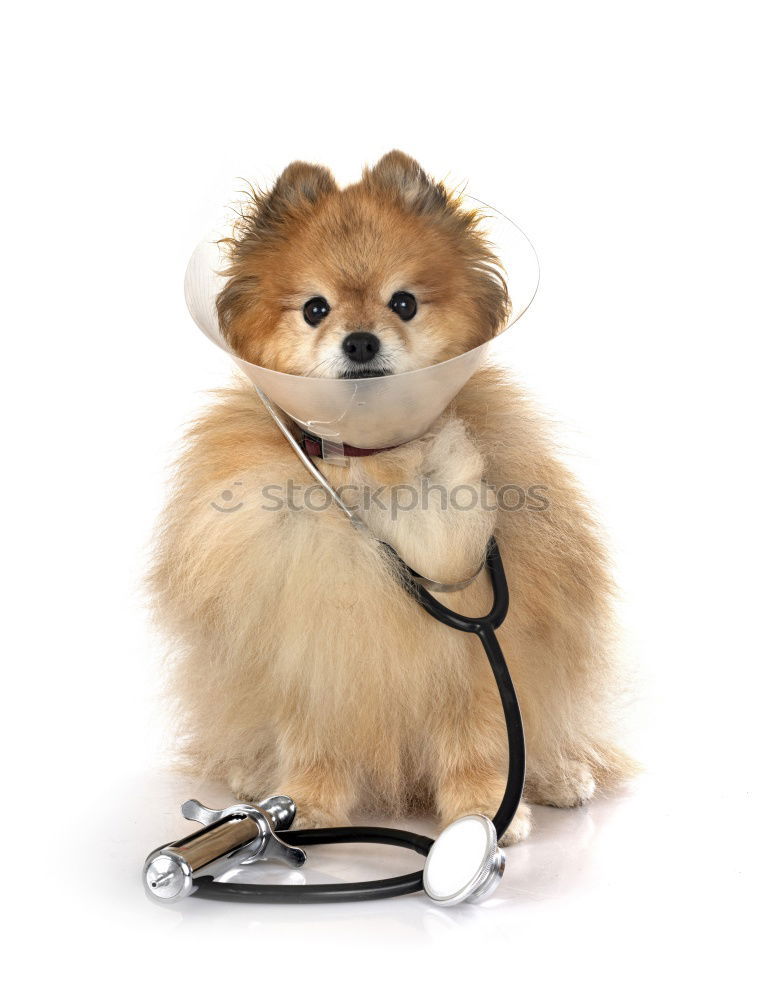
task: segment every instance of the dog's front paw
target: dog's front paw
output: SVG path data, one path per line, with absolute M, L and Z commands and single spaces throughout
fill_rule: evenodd
M 255 803 L 261 801 L 272 793 L 264 790 L 254 778 L 243 768 L 236 767 L 231 769 L 227 777 L 227 782 L 234 797 L 238 802 Z
M 303 804 L 297 804 L 296 816 L 291 829 L 319 829 L 346 826 L 350 824 L 347 816 L 336 813 L 321 805 Z
M 507 830 L 499 840 L 499 845 L 504 847 L 514 844 L 526 839 L 530 834 L 532 827 L 532 816 L 530 806 L 523 802 L 521 802 L 518 807 L 516 813 Z
M 589 766 L 583 763 L 570 761 L 559 767 L 533 774 L 526 779 L 526 795 L 533 803 L 563 808 L 569 808 L 583 805 L 594 796 L 596 789 L 595 779 Z
M 532 820 L 531 809 L 525 802 L 521 802 L 511 823 L 499 841 L 499 846 L 508 846 L 520 842 L 528 837 L 532 828 Z M 494 806 L 475 805 L 444 823 L 444 827 L 465 815 L 481 814 L 491 818 L 494 813 Z

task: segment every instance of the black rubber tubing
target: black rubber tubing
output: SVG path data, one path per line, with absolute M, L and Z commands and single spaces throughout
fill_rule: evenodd
M 508 750 L 508 772 L 503 799 L 492 820 L 499 839 L 505 833 L 517 810 L 522 795 L 525 776 L 525 747 L 521 714 L 514 686 L 495 631 L 504 622 L 509 606 L 509 592 L 506 576 L 496 540 L 490 538 L 485 559 L 493 589 L 493 604 L 488 614 L 479 618 L 463 616 L 442 605 L 415 578 L 410 568 L 403 564 L 411 594 L 432 617 L 450 627 L 476 635 L 481 642 L 495 678 L 506 723 Z M 346 902 L 374 900 L 417 892 L 423 889 L 423 869 L 400 876 L 372 881 L 338 884 L 284 885 L 216 882 L 210 875 L 195 879 L 195 896 L 209 899 L 277 903 Z M 378 827 L 340 827 L 283 831 L 278 836 L 292 846 L 310 846 L 341 843 L 373 843 L 403 847 L 426 857 L 434 841 L 430 838 L 410 832 Z M 398 556 L 391 547 L 386 546 L 398 561 Z

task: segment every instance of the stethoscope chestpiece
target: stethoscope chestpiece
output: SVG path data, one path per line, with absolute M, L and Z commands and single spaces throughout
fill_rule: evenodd
M 505 856 L 498 844 L 496 831 L 491 820 L 483 815 L 475 814 L 461 817 L 445 828 L 433 844 L 427 856 L 423 874 L 423 883 L 426 894 L 439 905 L 450 906 L 465 902 L 473 903 L 483 901 L 497 888 L 505 869 Z

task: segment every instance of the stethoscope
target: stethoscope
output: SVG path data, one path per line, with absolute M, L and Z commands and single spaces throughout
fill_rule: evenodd
M 508 772 L 503 800 L 492 819 L 482 815 L 463 816 L 446 827 L 436 840 L 412 832 L 376 827 L 349 827 L 291 830 L 297 807 L 289 797 L 278 794 L 256 804 L 238 803 L 221 810 L 208 809 L 192 798 L 182 806 L 183 817 L 203 824 L 203 830 L 153 851 L 146 860 L 143 872 L 144 887 L 152 899 L 171 904 L 187 897 L 258 902 L 345 902 L 387 898 L 422 891 L 440 905 L 482 901 L 497 888 L 505 868 L 505 855 L 498 843 L 516 813 L 522 795 L 525 773 L 525 749 L 521 716 L 515 689 L 496 634 L 508 612 L 509 594 L 505 571 L 495 538 L 489 539 L 484 562 L 475 575 L 455 585 L 444 585 L 417 575 L 388 544 L 380 542 L 399 571 L 405 588 L 424 610 L 442 624 L 479 637 L 496 681 L 505 720 L 508 746 Z M 427 858 L 423 869 L 392 878 L 340 884 L 258 884 L 217 881 L 219 875 L 263 859 L 278 860 L 296 869 L 308 860 L 303 847 L 345 843 L 371 843 L 402 847 Z M 482 617 L 467 617 L 444 606 L 430 592 L 461 590 L 486 566 L 494 592 L 491 610 Z M 280 413 L 262 391 L 257 389 L 264 405 L 311 475 L 319 482 L 359 530 L 368 531 L 366 525 L 344 502 L 303 450 Z

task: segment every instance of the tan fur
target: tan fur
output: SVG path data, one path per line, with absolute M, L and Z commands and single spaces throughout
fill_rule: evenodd
M 432 806 L 443 824 L 468 811 L 493 814 L 505 788 L 505 727 L 491 673 L 476 638 L 455 632 L 429 618 L 403 589 L 382 546 L 354 530 L 334 505 L 324 510 L 271 510 L 263 489 L 289 480 L 305 489 L 313 482 L 265 413 L 250 384 L 241 382 L 219 393 L 218 401 L 192 425 L 165 513 L 152 580 L 160 620 L 175 644 L 171 684 L 179 708 L 185 758 L 197 773 L 227 780 L 234 794 L 252 800 L 276 791 L 292 794 L 303 826 L 345 824 L 356 810 L 399 813 Z M 346 468 L 319 463 L 334 486 L 542 486 L 547 509 L 444 510 L 435 493 L 427 510 L 400 511 L 393 517 L 377 505 L 362 513 L 376 535 L 424 575 L 442 580 L 462 579 L 479 563 L 490 533 L 498 537 L 511 587 L 511 609 L 499 636 L 511 666 L 527 727 L 527 800 L 565 806 L 578 804 L 632 770 L 628 758 L 613 746 L 611 705 L 620 685 L 611 648 L 610 586 L 602 544 L 575 482 L 557 460 L 544 423 L 506 374 L 486 368 L 468 384 L 424 438 L 369 458 L 352 459 Z M 339 265 L 334 260 L 320 270 L 320 241 L 311 229 L 315 205 L 327 213 L 326 201 L 340 197 L 323 168 L 289 167 L 298 182 L 276 219 L 249 219 L 251 234 L 257 226 L 273 225 L 280 249 L 245 246 L 240 232 L 227 295 L 219 304 L 229 336 L 253 361 L 286 356 L 303 331 L 291 316 L 285 342 L 272 336 L 284 314 L 281 288 L 270 299 L 262 287 L 291 260 L 295 235 L 307 229 L 314 244 L 298 241 L 301 264 L 318 282 L 298 294 L 325 294 L 325 283 L 337 296 Z M 439 212 L 452 213 L 452 203 L 401 153 L 383 159 L 361 194 L 375 226 L 388 205 L 427 233 L 423 271 L 431 284 L 436 270 L 432 248 L 443 230 Z M 468 283 L 471 224 L 459 227 L 464 242 L 460 259 L 456 239 L 443 274 L 457 273 L 456 287 L 441 287 L 429 317 L 402 335 L 423 338 L 434 324 L 443 340 L 425 349 L 456 354 L 464 348 L 454 334 L 448 348 L 443 347 L 450 309 L 459 318 L 481 301 L 481 339 L 494 334 L 497 313 L 493 275 Z M 466 590 L 443 599 L 465 613 L 483 613 L 492 594 L 484 574 Z M 380 316 L 385 279 L 379 266 L 360 289 L 368 313 Z M 506 840 L 525 837 L 531 814 L 525 804 Z M 218 510 L 223 490 L 234 492 L 235 510 Z M 304 345 L 291 370 L 303 372 L 310 364 Z M 357 188 L 349 188 L 346 204 L 352 218 L 357 207 Z M 337 318 L 333 337 L 353 327 Z M 284 287 L 294 276 L 286 268 L 279 279 Z M 341 202 L 328 201 L 337 221 Z

